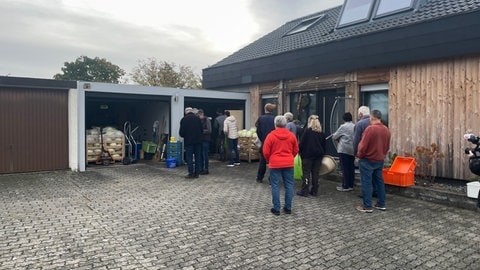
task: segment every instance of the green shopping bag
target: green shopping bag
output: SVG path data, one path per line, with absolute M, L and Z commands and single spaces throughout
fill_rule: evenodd
M 302 162 L 301 158 L 299 154 L 297 154 L 294 159 L 294 179 L 297 180 L 302 180 Z

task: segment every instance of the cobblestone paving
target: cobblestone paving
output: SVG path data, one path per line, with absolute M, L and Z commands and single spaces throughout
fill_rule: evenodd
M 437 269 L 480 269 L 480 221 L 478 212 L 449 207 L 387 194 L 387 212 L 375 211 L 371 214 L 361 213 L 353 208 L 360 203 L 359 192 L 337 192 L 333 181 L 321 181 L 319 196 L 306 198 L 295 195 L 292 215 L 275 216 L 270 213 L 271 199 L 269 185 L 255 183 L 257 163 L 244 163 L 231 169 L 219 162 L 212 162 L 211 174 L 192 180 L 185 180 L 186 166 L 167 170 L 164 163 L 117 165 L 105 167 L 89 167 L 84 174 L 65 171 L 27 174 L 0 175 L 0 269 Z

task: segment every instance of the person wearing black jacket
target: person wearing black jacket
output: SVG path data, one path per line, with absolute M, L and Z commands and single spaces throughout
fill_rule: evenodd
M 322 130 L 318 115 L 311 115 L 308 119 L 308 126 L 301 139 L 299 145 L 299 153 L 302 160 L 302 190 L 296 194 L 305 197 L 309 195 L 316 196 L 318 192 L 319 184 L 318 185 L 319 177 L 319 173 L 325 151 L 326 143 L 326 137 Z M 311 189 L 309 190 L 311 184 Z
M 185 116 L 181 119 L 180 124 L 179 135 L 184 138 L 184 146 L 186 153 L 186 160 L 188 167 L 188 175 L 184 178 L 198 178 L 201 170 L 202 158 L 202 144 L 203 130 L 202 123 L 199 117 L 195 115 L 194 110 L 190 107 L 185 108 Z
M 264 107 L 265 114 L 259 117 L 256 122 L 255 125 L 257 129 L 257 135 L 262 144 L 260 148 L 260 153 L 259 168 L 258 166 L 256 181 L 262 184 L 264 176 L 266 172 L 266 165 L 267 163 L 264 156 L 262 152 L 263 144 L 268 134 L 275 129 L 274 117 L 272 113 L 276 106 L 275 104 L 267 103 Z

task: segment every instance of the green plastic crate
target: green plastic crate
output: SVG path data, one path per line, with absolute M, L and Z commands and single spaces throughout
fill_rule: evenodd
M 157 144 L 153 143 L 155 142 L 147 141 L 143 141 L 142 144 L 142 149 L 144 152 L 145 153 L 155 153 L 157 148 Z

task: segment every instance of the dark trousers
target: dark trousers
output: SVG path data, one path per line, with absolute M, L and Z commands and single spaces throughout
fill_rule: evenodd
M 302 191 L 305 195 L 309 193 L 309 187 L 311 182 L 311 186 L 310 195 L 317 195 L 319 186 L 319 172 L 322 162 L 323 157 L 320 158 L 306 158 L 302 159 L 302 174 L 303 172 L 302 181 Z
M 263 149 L 260 149 L 259 166 L 258 165 L 257 176 L 257 180 L 263 181 L 264 176 L 266 172 L 266 165 L 267 163 L 263 155 L 262 150 Z
M 352 155 L 345 154 L 340 152 L 339 157 L 340 164 L 342 168 L 343 177 L 342 186 L 345 189 L 354 187 L 355 167 L 354 163 L 355 157 Z
M 202 163 L 200 167 L 200 172 L 203 171 L 209 172 L 209 156 L 210 142 L 208 141 L 203 141 L 202 144 Z
M 185 145 L 186 159 L 188 170 L 189 175 L 197 175 L 199 174 L 201 170 L 202 158 L 202 143 L 197 143 L 195 144 L 191 144 Z
M 229 159 L 229 164 L 240 163 L 239 158 L 238 141 L 238 137 L 237 139 L 233 139 L 227 138 L 228 151 Z M 234 153 L 232 153 L 232 151 L 233 149 Z M 235 156 L 235 157 L 233 156 L 234 154 Z

